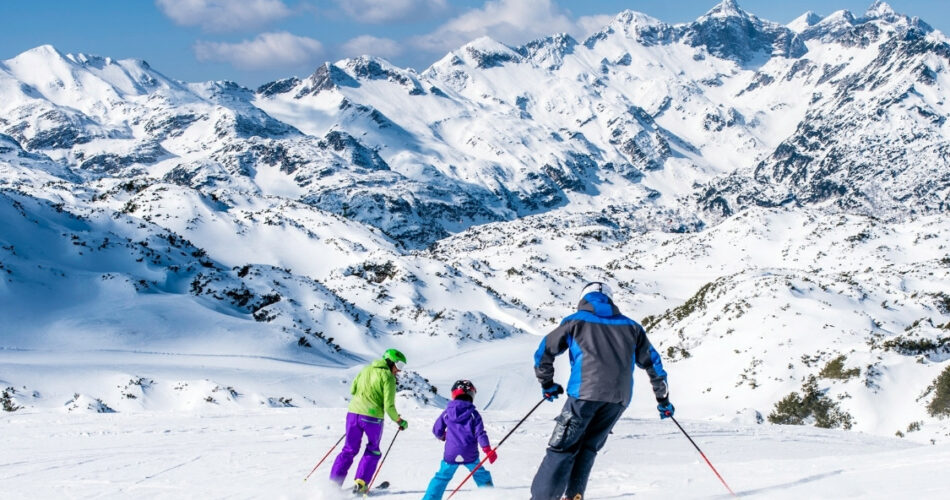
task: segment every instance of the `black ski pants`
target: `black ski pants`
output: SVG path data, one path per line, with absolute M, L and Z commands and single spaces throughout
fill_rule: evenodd
M 532 482 L 531 500 L 560 500 L 563 494 L 570 500 L 577 494 L 583 495 L 597 453 L 603 446 L 612 428 L 625 409 L 622 404 L 568 398 L 559 416 L 555 419 L 556 425 L 544 458 Z

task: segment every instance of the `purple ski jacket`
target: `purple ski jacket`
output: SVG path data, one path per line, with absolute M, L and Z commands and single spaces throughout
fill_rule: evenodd
M 444 460 L 449 463 L 468 463 L 477 462 L 479 457 L 478 446 L 484 447 L 491 446 L 481 418 L 473 403 L 462 400 L 451 400 L 433 425 L 433 433 L 437 439 L 445 440 Z

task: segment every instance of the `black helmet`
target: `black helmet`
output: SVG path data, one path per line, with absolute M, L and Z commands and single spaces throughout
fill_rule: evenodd
M 452 398 L 455 399 L 464 394 L 468 396 L 473 399 L 477 391 L 474 385 L 471 381 L 467 380 L 457 380 L 453 385 L 451 390 Z

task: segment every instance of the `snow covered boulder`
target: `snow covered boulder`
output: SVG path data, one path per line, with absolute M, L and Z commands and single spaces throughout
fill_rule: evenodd
M 76 393 L 71 400 L 65 404 L 65 409 L 68 412 L 83 413 L 116 413 L 114 409 L 105 404 L 101 399 L 82 394 Z
M 735 416 L 731 421 L 731 423 L 742 425 L 755 425 L 764 423 L 764 417 L 760 412 L 752 408 L 744 408 L 737 411 Z

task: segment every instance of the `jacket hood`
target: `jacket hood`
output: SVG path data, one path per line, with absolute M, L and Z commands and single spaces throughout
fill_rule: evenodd
M 374 361 L 369 365 L 375 368 L 384 368 L 388 370 L 389 370 L 388 363 L 387 365 L 386 360 L 382 359 L 378 359 Z
M 466 422 L 470 419 L 475 408 L 474 404 L 470 402 L 462 400 L 452 400 L 447 404 L 446 411 L 446 418 L 452 422 L 461 424 Z
M 599 292 L 590 292 L 582 298 L 578 305 L 578 310 L 590 312 L 600 317 L 609 317 L 620 314 L 619 310 L 608 296 Z

